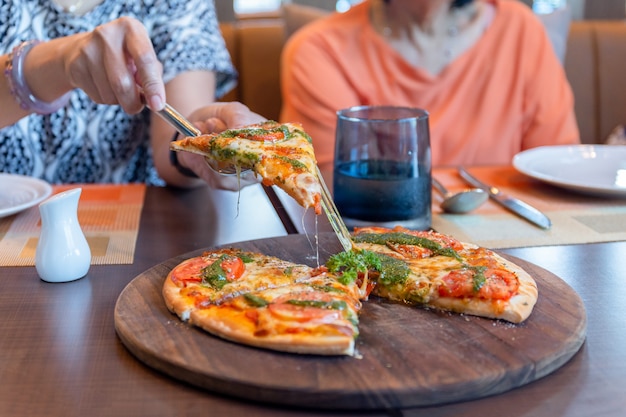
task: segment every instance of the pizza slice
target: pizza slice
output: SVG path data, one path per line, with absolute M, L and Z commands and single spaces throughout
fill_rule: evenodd
M 515 323 L 523 322 L 531 313 L 538 297 L 537 285 L 530 275 L 520 267 L 488 249 L 461 242 L 451 237 L 434 232 L 415 231 L 399 227 L 392 229 L 377 227 L 355 229 L 353 240 L 357 249 L 352 253 L 337 254 L 327 262 L 330 272 L 341 273 L 355 270 L 349 266 L 361 263 L 359 276 L 362 282 L 364 274 L 374 294 L 390 300 L 489 318 L 501 319 Z
M 251 169 L 262 178 L 263 184 L 267 186 L 276 185 L 293 198 L 297 203 L 306 208 L 313 208 L 316 214 L 321 214 L 321 187 L 311 138 L 304 131 L 301 125 L 294 123 L 279 124 L 273 120 L 261 123 L 215 133 L 186 138 L 172 142 L 170 146 L 172 150 L 196 153 L 221 163 L 231 164 L 242 169 Z
M 164 284 L 163 293 L 168 308 L 180 316 L 183 320 L 187 320 L 191 312 L 195 308 L 222 303 L 227 299 L 235 297 L 245 293 L 281 286 L 307 279 L 319 272 L 309 266 L 296 264 L 274 257 L 252 252 L 248 252 L 233 248 L 224 248 L 205 252 L 203 255 L 185 260 L 170 271 Z
M 326 355 L 355 355 L 354 345 L 358 332 L 358 315 L 361 305 L 354 284 L 344 284 L 321 268 L 313 268 L 257 253 L 239 251 L 235 249 L 221 249 L 208 252 L 201 256 L 183 261 L 168 274 L 163 286 L 163 293 L 168 309 L 185 321 L 221 338 L 251 346 L 287 352 Z
M 361 304 L 350 287 L 342 285 L 335 279 L 324 274 L 305 281 L 264 290 L 249 292 L 228 300 L 219 305 L 213 305 L 192 311 L 189 322 L 215 335 L 225 339 L 250 346 L 292 353 L 324 355 L 346 355 L 353 356 L 355 352 L 355 340 L 358 335 L 358 314 Z

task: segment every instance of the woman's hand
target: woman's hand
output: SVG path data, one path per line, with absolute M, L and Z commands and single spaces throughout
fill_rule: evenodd
M 106 104 L 119 104 L 127 113 L 134 114 L 140 111 L 143 107 L 138 86 L 142 89 L 148 105 L 153 110 L 161 110 L 165 102 L 165 89 L 162 78 L 162 65 L 158 60 L 147 32 L 142 23 L 135 19 L 127 17 L 123 17 L 97 27 L 93 31 L 78 35 L 78 39 L 73 42 L 67 54 L 64 65 L 69 81 L 73 87 L 82 89 L 96 102 Z
M 73 89 L 81 89 L 94 101 L 102 104 L 119 105 L 129 114 L 138 113 L 143 107 L 141 95 L 142 90 L 150 109 L 161 110 L 165 102 L 165 89 L 162 78 L 162 65 L 158 60 L 147 32 L 143 24 L 134 18 L 123 17 L 97 27 L 92 31 L 55 39 L 38 45 L 31 50 L 25 63 L 25 71 L 27 82 L 35 96 L 41 100 L 49 102 Z
M 249 110 L 245 105 L 238 102 L 223 103 L 219 102 L 206 106 L 193 112 L 189 119 L 204 133 L 216 133 L 225 130 L 262 122 L 267 119 Z M 227 175 L 219 174 L 208 165 L 204 157 L 200 155 L 180 151 L 177 155 L 180 164 L 192 170 L 203 180 L 211 186 L 216 188 L 236 191 L 244 187 L 258 182 L 258 179 L 251 170 L 244 171 L 240 174 Z
M 231 129 L 253 124 L 260 123 L 267 120 L 267 119 L 249 110 L 249 108 L 241 103 L 237 102 L 217 102 L 208 106 L 198 109 L 191 114 L 189 118 L 203 133 L 211 133 L 220 132 L 227 129 Z

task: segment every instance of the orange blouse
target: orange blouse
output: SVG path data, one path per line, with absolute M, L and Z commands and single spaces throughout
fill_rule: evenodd
M 433 165 L 488 164 L 509 164 L 514 155 L 522 150 L 543 145 L 579 143 L 579 134 L 574 114 L 573 95 L 562 66 L 555 54 L 542 24 L 523 3 L 509 1 L 489 0 L 495 7 L 495 16 L 479 41 L 435 76 L 408 64 L 371 26 L 368 16 L 369 2 L 360 3 L 345 13 L 337 13 L 306 26 L 291 37 L 284 49 L 281 66 L 283 103 L 281 121 L 301 122 L 312 139 L 319 164 L 333 163 L 336 110 L 357 105 L 394 105 L 420 107 L 429 111 Z

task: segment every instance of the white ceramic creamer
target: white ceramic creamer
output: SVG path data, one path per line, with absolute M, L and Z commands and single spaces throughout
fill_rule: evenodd
M 41 279 L 48 282 L 66 282 L 76 280 L 83 277 L 87 274 L 91 261 L 91 251 L 78 221 L 77 211 L 79 198 L 82 192 L 82 188 L 75 188 L 53 196 L 39 205 L 39 209 L 41 217 L 41 231 L 36 250 L 35 267 Z

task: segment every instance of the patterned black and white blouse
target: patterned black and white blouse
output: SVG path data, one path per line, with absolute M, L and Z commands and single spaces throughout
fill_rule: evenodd
M 0 172 L 22 174 L 41 178 L 51 183 L 84 183 L 103 182 L 114 183 L 143 182 L 153 185 L 164 185 L 163 179 L 159 178 L 153 163 L 149 139 L 149 114 L 148 110 L 136 115 L 128 115 L 118 106 L 99 105 L 92 102 L 84 92 L 75 89 L 68 105 L 53 114 L 44 116 L 34 114 L 22 119 L 15 124 L 0 130 Z M 97 26 L 123 16 L 132 16 L 144 23 L 150 35 L 158 57 L 162 63 L 166 83 L 182 72 L 193 70 L 214 70 L 217 75 L 216 96 L 220 97 L 235 86 L 236 74 L 220 33 L 213 2 L 209 0 L 133 0 L 127 1 L 105 0 L 84 16 L 77 16 L 65 12 L 51 0 L 0 0 L 0 53 L 4 54 L 23 41 L 34 39 L 47 40 L 93 29 Z

